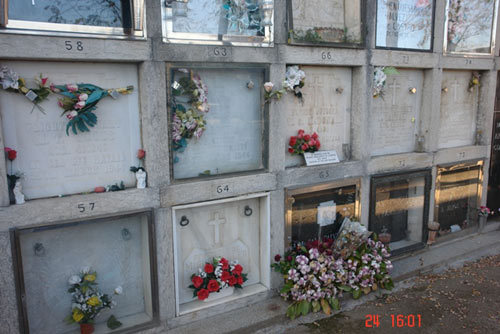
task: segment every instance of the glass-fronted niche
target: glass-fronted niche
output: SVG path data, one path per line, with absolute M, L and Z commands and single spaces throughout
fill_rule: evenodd
M 273 46 L 274 0 L 162 0 L 162 21 L 164 41 L 172 43 L 215 44 L 225 44 L 255 46 Z
M 444 50 L 449 53 L 486 54 L 492 54 L 494 49 L 497 22 L 498 0 L 447 0 L 447 19 L 445 29 Z
M 473 228 L 477 226 L 478 218 L 478 210 L 480 203 L 482 188 L 483 172 L 482 168 L 483 162 L 481 161 L 473 164 L 462 164 L 446 167 L 439 167 L 436 181 L 435 206 L 434 220 L 439 224 L 439 229 L 438 236 L 441 237 L 450 234 L 456 234 L 469 228 Z
M 424 246 L 426 236 L 424 233 L 428 217 L 429 197 L 430 192 L 431 170 L 399 174 L 372 177 L 371 188 L 370 219 L 370 230 L 378 234 L 381 240 L 388 241 L 393 255 Z
M 0 0 L 0 6 L 3 6 L 4 17 L 0 17 L 0 27 L 4 27 L 6 32 L 35 33 L 53 34 L 66 33 L 82 35 L 90 34 L 98 36 L 100 35 L 116 37 L 131 37 L 140 38 L 144 37 L 145 0 L 89 0 L 85 1 L 67 0 Z
M 287 0 L 287 20 L 289 36 L 288 40 L 289 44 L 321 45 L 329 45 L 355 47 L 360 47 L 363 43 L 363 22 L 365 2 L 360 0 Z
M 334 238 L 338 232 L 345 217 L 353 219 L 360 216 L 359 191 L 360 187 L 360 183 L 359 179 L 346 180 L 303 188 L 293 189 L 287 189 L 286 206 L 286 228 L 285 245 L 294 247 L 299 244 L 303 245 L 316 240 L 323 240 L 326 238 Z
M 267 69 L 261 66 L 251 66 L 227 67 L 213 65 L 187 68 L 179 67 L 171 67 L 167 65 L 168 80 L 170 84 L 169 109 L 171 123 L 172 167 L 174 179 L 214 176 L 229 173 L 260 170 L 264 169 L 266 164 L 266 125 L 267 113 L 264 105 L 263 86 Z
M 432 51 L 432 45 L 434 6 L 435 0 L 377 0 L 376 48 L 392 48 L 422 51 Z
M 94 319 L 96 333 L 109 333 L 133 328 L 145 328 L 151 326 L 158 315 L 158 303 L 156 281 L 155 239 L 151 211 L 143 211 L 84 221 L 72 221 L 43 226 L 17 229 L 12 230 L 13 252 L 16 260 L 14 264 L 16 272 L 22 333 L 52 334 L 57 333 L 79 333 L 78 324 L 68 323 L 64 320 L 70 318 L 78 320 L 90 316 L 88 305 L 101 305 L 105 308 Z M 107 327 L 112 314 L 121 325 L 114 331 Z M 85 288 L 89 297 L 78 298 Z M 112 309 L 105 306 L 111 301 L 115 304 Z

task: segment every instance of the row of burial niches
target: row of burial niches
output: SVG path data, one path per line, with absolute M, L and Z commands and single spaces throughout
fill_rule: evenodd
M 102 306 L 102 312 L 94 319 L 96 330 L 103 332 L 114 326 L 125 328 L 154 321 L 158 308 L 158 288 L 166 284 L 175 291 L 176 316 L 180 316 L 263 292 L 269 289 L 271 276 L 270 193 L 258 193 L 238 197 L 172 207 L 171 225 L 173 238 L 174 283 L 157 276 L 155 262 L 163 245 L 154 246 L 155 237 L 151 211 L 119 214 L 110 217 L 74 222 L 58 222 L 38 227 L 12 229 L 20 302 L 25 328 L 34 333 L 60 333 L 75 332 L 78 326 L 64 322 L 79 322 L 93 315 L 91 306 Z M 371 177 L 370 197 L 369 230 L 377 233 L 380 240 L 389 245 L 394 255 L 477 231 L 482 178 L 482 161 L 473 163 L 439 166 L 435 182 L 434 221 L 428 222 L 432 184 L 431 170 L 419 170 Z M 308 244 L 335 238 L 346 220 L 358 220 L 360 216 L 361 179 L 345 179 L 330 183 L 286 190 L 285 203 L 285 247 Z
M 287 167 L 335 163 L 358 159 L 360 148 L 359 142 L 362 114 L 355 93 L 364 82 L 360 68 L 288 65 L 284 78 L 275 80 L 276 84 L 268 80 L 268 67 L 264 65 L 214 65 L 191 66 L 167 65 L 167 87 L 171 161 L 174 179 L 201 178 L 238 172 L 266 170 L 268 157 L 269 104 L 282 110 L 286 139 L 283 149 Z M 141 147 L 140 111 L 137 65 L 106 64 L 13 62 L 2 62 L 0 104 L 11 203 L 22 204 L 25 200 L 92 192 L 119 191 L 129 187 L 145 188 L 147 184 L 147 154 Z M 400 153 L 425 151 L 428 129 L 421 128 L 423 93 L 426 77 L 425 70 L 376 67 L 370 93 L 373 99 L 369 125 L 372 133 L 370 143 L 372 156 Z M 481 140 L 481 132 L 476 129 L 481 72 L 472 71 L 444 71 L 442 77 L 438 149 L 472 145 Z
M 397 255 L 477 231 L 479 219 L 484 219 L 480 206 L 480 199 L 482 183 L 482 161 L 473 163 L 439 166 L 435 185 L 433 221 L 429 221 L 431 204 L 430 199 L 432 184 L 431 169 L 372 176 L 370 189 L 360 190 L 361 179 L 347 179 L 308 187 L 291 189 L 286 192 L 285 222 L 286 246 L 294 248 L 298 245 L 310 246 L 319 241 L 325 242 L 335 239 L 347 219 L 354 221 L 360 218 L 360 191 L 369 191 L 370 195 L 368 227 L 369 231 L 377 233 L 379 239 L 390 246 L 392 256 Z
M 444 49 L 445 53 L 492 54 L 494 45 L 498 0 L 447 0 L 444 11 L 436 11 L 436 0 L 376 0 L 376 22 L 375 43 L 377 48 L 385 48 L 421 51 L 432 51 L 436 18 L 444 17 Z M 156 1 L 161 4 L 161 14 L 156 19 L 161 19 L 164 41 L 175 43 L 199 43 L 265 46 L 272 46 L 275 26 L 285 23 L 276 21 L 274 0 L 172 0 Z M 78 3 L 78 10 L 73 10 L 77 6 L 74 0 L 61 2 L 57 0 L 43 1 L 18 0 L 8 2 L 4 22 L 0 21 L 4 31 L 11 32 L 30 30 L 87 34 L 95 36 L 114 36 L 134 38 L 144 38 L 145 2 L 137 0 L 124 4 L 117 0 L 112 0 L 105 3 Z M 365 16 L 369 15 L 365 1 L 357 0 L 347 1 L 339 0 L 287 0 L 286 10 L 286 24 L 288 33 L 288 43 L 299 45 L 319 45 L 357 47 L 364 47 Z

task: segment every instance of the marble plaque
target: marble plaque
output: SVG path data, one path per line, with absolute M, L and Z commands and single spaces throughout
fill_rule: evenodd
M 496 17 L 498 5 L 498 0 L 447 0 L 447 7 L 446 42 L 445 44 L 447 52 L 469 53 L 479 53 L 490 54 L 492 51 L 493 28 Z
M 476 120 L 478 109 L 478 90 L 477 86 L 471 93 L 468 89 L 469 82 L 472 76 L 471 71 L 443 71 L 443 78 L 442 87 L 447 88 L 447 92 L 442 92 L 441 98 L 440 121 L 440 128 L 438 140 L 438 148 L 446 148 L 473 145 L 475 142 Z
M 291 0 L 291 8 L 293 24 L 292 28 L 295 33 L 292 37 L 293 42 L 332 43 L 360 43 L 362 39 L 361 32 L 361 1 L 357 0 L 346 1 L 338 0 Z
M 69 285 L 68 280 L 71 276 L 79 273 L 82 268 L 87 266 L 96 271 L 99 291 L 110 295 L 117 304 L 112 310 L 104 309 L 95 320 L 98 326 L 105 327 L 105 323 L 111 314 L 125 324 L 122 328 L 152 319 L 152 294 L 150 282 L 150 271 L 147 216 L 141 215 L 104 222 L 65 225 L 59 228 L 49 227 L 32 230 L 21 230 L 19 239 L 24 280 L 26 307 L 30 332 L 39 334 L 72 333 L 77 331 L 77 324 L 69 325 L 63 320 L 72 310 L 71 294 L 67 292 Z M 113 291 L 118 286 L 123 287 L 123 295 L 113 295 Z
M 431 50 L 432 46 L 433 0 L 377 0 L 377 18 L 376 47 L 401 48 L 408 49 Z
M 303 97 L 303 105 L 291 92 L 284 96 L 282 101 L 285 105 L 284 112 L 286 116 L 286 145 L 291 136 L 297 135 L 297 131 L 301 129 L 310 134 L 314 132 L 318 133 L 321 146 L 320 150 L 335 150 L 340 160 L 344 160 L 343 149 L 343 144 L 350 144 L 351 132 L 351 104 L 352 70 L 348 68 L 302 66 L 301 69 L 306 73 L 305 85 L 302 89 Z M 303 158 L 299 156 L 293 156 L 286 153 L 286 166 L 289 167 L 303 164 Z
M 193 295 L 193 290 L 188 287 L 191 283 L 191 275 L 195 273 L 214 257 L 224 257 L 230 261 L 238 261 L 244 268 L 243 272 L 248 274 L 248 279 L 242 289 L 265 281 L 264 274 L 268 269 L 263 267 L 262 256 L 268 248 L 266 234 L 268 221 L 266 205 L 263 204 L 262 198 L 249 198 L 242 200 L 227 200 L 219 201 L 215 204 L 196 205 L 175 210 L 174 219 L 174 231 L 178 302 L 182 313 L 192 305 L 201 303 Z M 190 222 L 182 227 L 180 222 L 184 218 Z
M 12 166 L 12 173 L 19 172 L 25 173 L 22 181 L 24 194 L 30 199 L 92 191 L 97 186 L 104 186 L 117 183 L 123 180 L 126 186 L 135 186 L 135 175 L 129 171 L 129 167 L 137 164 L 136 151 L 141 147 L 140 134 L 137 67 L 135 65 L 117 64 L 29 62 L 16 62 L 6 61 L 1 63 L 11 68 L 28 81 L 28 87 L 34 87 L 34 77 L 41 73 L 49 78 L 49 82 L 57 84 L 76 83 L 91 83 L 103 88 L 118 88 L 133 85 L 135 89 L 131 95 L 121 95 L 115 100 L 108 96 L 101 100 L 95 113 L 98 118 L 98 124 L 89 132 L 66 135 L 67 117 L 61 117 L 62 110 L 58 105 L 57 94 L 51 94 L 48 101 L 41 102 L 45 115 L 36 109 L 32 112 L 33 105 L 22 95 L 0 90 L 0 109 L 5 146 L 16 150 L 18 155 Z
M 208 102 L 210 106 L 209 112 L 203 115 L 206 122 L 205 130 L 200 139 L 190 138 L 184 152 L 174 152 L 173 172 L 176 179 L 196 177 L 202 174 L 216 175 L 233 172 L 252 170 L 263 168 L 263 138 L 264 124 L 263 120 L 262 87 L 264 80 L 264 69 L 259 69 L 235 68 L 231 69 L 195 69 L 194 71 L 208 87 Z M 174 81 L 178 79 L 182 73 L 175 71 Z M 246 86 L 250 81 L 254 83 L 254 87 L 250 89 Z
M 423 79 L 423 71 L 416 70 L 398 69 L 399 74 L 395 75 L 389 75 L 387 78 L 383 96 L 373 99 L 372 106 L 371 124 L 372 138 L 372 156 L 410 152 L 414 151 L 416 135 L 418 133 L 419 115 L 422 101 Z M 414 94 L 409 91 L 413 88 L 417 89 Z

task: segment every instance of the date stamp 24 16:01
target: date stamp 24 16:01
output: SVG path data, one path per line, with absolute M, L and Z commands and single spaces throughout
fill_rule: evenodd
M 392 327 L 395 328 L 408 327 L 412 328 L 414 327 L 421 328 L 421 315 L 419 314 L 414 315 L 414 314 L 405 315 L 401 314 L 391 314 L 391 319 Z M 366 318 L 365 323 L 365 328 L 378 328 L 380 325 L 380 316 L 377 314 L 369 314 L 364 317 Z

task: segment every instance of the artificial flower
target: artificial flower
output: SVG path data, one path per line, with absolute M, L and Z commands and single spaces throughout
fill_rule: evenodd
M 272 82 L 268 82 L 264 83 L 264 88 L 267 93 L 271 93 L 273 89 L 274 85 Z
M 144 159 L 146 154 L 146 153 L 143 149 L 139 149 L 137 154 L 137 158 L 140 160 Z
M 84 279 L 85 281 L 94 282 L 96 278 L 96 274 L 94 273 L 89 273 L 84 276 Z
M 76 275 L 74 275 L 70 277 L 69 281 L 68 281 L 70 285 L 78 284 L 82 281 L 81 280 L 80 276 Z
M 199 300 L 205 300 L 209 295 L 209 291 L 206 289 L 202 289 L 197 292 L 197 296 Z
M 274 258 L 275 261 L 278 262 L 281 260 L 281 255 L 280 254 L 276 254 Z
M 235 286 L 233 285 L 237 284 L 237 278 L 236 280 L 235 276 L 230 276 L 229 281 L 228 279 L 228 284 L 231 286 Z
M 117 295 L 121 295 L 123 292 L 123 288 L 120 286 L 119 286 L 114 289 L 114 293 Z
M 233 274 L 237 275 L 241 275 L 242 271 L 243 271 L 243 267 L 241 265 L 237 264 L 234 267 L 234 269 L 232 271 Z
M 87 304 L 91 306 L 97 306 L 101 304 L 101 302 L 97 296 L 94 296 L 92 297 L 87 300 Z
M 81 101 L 77 102 L 74 106 L 75 109 L 81 109 L 85 107 L 86 103 L 85 101 Z
M 78 100 L 81 101 L 86 101 L 88 98 L 88 94 L 84 93 L 83 93 L 79 95 L 78 96 Z
M 217 292 L 219 289 L 219 283 L 217 282 L 218 281 L 213 279 L 209 281 L 207 285 L 207 288 L 209 292 Z
M 12 149 L 11 148 L 8 152 L 7 150 L 7 156 L 8 160 L 12 161 L 16 159 L 17 157 L 17 151 L 16 151 Z
M 199 288 L 203 283 L 203 279 L 199 276 L 193 276 L 192 278 L 192 282 L 195 288 Z
M 206 265 L 205 263 L 204 270 L 205 272 L 209 274 L 212 273 L 213 273 L 214 269 L 213 265 L 208 263 Z
M 84 314 L 78 309 L 75 308 L 73 311 L 72 315 L 72 319 L 77 323 L 78 323 L 84 318 Z
M 70 92 L 74 92 L 78 90 L 78 85 L 76 84 L 66 84 L 66 89 Z
M 3 89 L 5 90 L 10 88 L 11 89 L 15 89 L 15 90 L 19 89 L 19 78 L 18 74 L 9 68 L 5 66 L 1 66 L 3 67 L 0 67 L 0 85 L 1 83 Z

